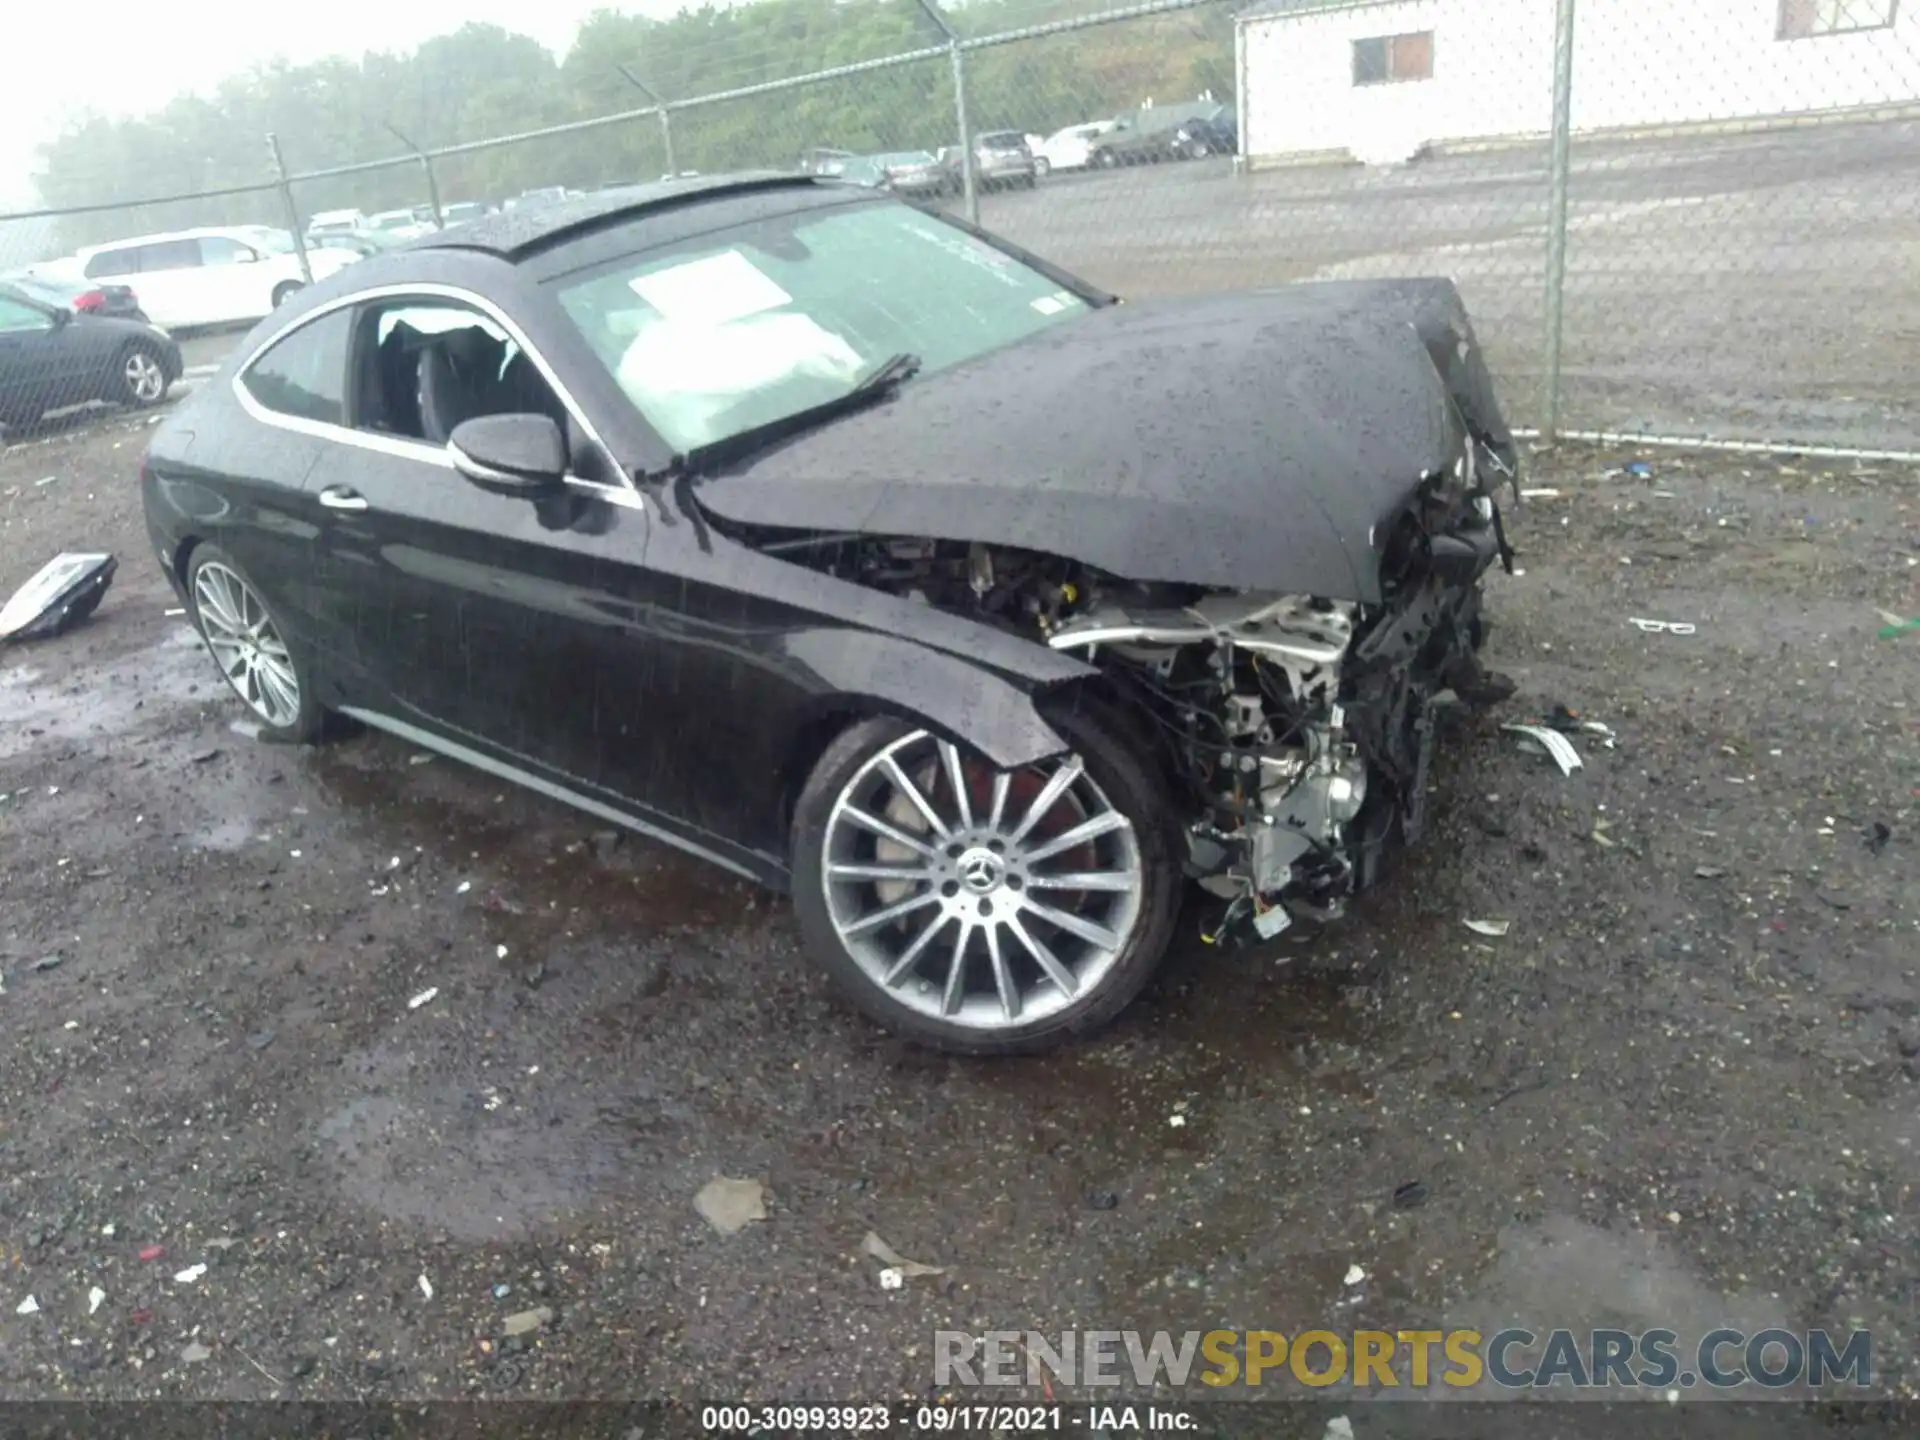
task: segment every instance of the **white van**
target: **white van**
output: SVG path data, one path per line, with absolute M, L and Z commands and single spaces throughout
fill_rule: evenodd
M 79 250 L 70 264 L 89 280 L 123 283 L 133 287 L 152 323 L 170 329 L 252 322 L 266 315 L 305 283 L 290 236 L 268 226 L 207 228 L 145 236 Z M 317 248 L 308 253 L 314 279 L 325 279 L 358 257 Z

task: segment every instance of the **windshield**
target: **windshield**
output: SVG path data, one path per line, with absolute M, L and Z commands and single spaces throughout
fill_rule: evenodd
M 883 155 L 879 157 L 878 163 L 885 167 L 910 167 L 931 166 L 938 163 L 934 155 L 925 151 L 918 152 L 896 152 Z
M 249 228 L 247 233 L 250 241 L 260 252 L 271 254 L 291 254 L 295 248 L 293 238 L 290 232 L 269 227 Z
M 632 403 L 676 452 L 686 452 L 844 395 L 867 373 L 896 354 L 918 355 L 925 373 L 937 372 L 1086 313 L 1088 302 L 1004 252 L 915 208 L 886 202 L 804 210 L 639 255 L 559 283 L 559 302 Z
M 19 275 L 0 283 L 0 294 L 10 289 L 25 295 L 64 304 L 75 295 L 82 292 L 85 287 L 39 276 Z

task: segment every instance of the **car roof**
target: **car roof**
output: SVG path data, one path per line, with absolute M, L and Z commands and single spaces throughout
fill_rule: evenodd
M 770 190 L 815 188 L 824 183 L 815 176 L 774 171 L 711 176 L 684 177 L 589 194 L 552 205 L 490 214 L 418 241 L 419 250 L 454 249 L 477 250 L 515 261 L 576 236 L 698 202 Z

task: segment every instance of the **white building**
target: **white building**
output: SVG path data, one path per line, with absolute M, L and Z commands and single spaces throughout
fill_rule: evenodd
M 1253 165 L 1315 155 L 1400 160 L 1433 143 L 1545 134 L 1551 125 L 1556 0 L 1264 0 L 1235 19 L 1242 151 Z M 1572 121 L 1577 131 L 1723 122 L 1920 102 L 1920 0 L 1577 0 Z

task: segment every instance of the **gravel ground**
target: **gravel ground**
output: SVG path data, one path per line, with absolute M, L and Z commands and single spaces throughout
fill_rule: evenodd
M 1920 504 L 1910 471 L 1658 453 L 1649 479 L 1622 473 L 1631 455 L 1570 449 L 1535 459 L 1527 483 L 1559 488 L 1512 517 L 1524 574 L 1491 584 L 1492 660 L 1521 684 L 1503 720 L 1565 704 L 1616 729 L 1571 779 L 1484 720 L 1444 746 L 1431 843 L 1345 924 L 1227 956 L 1184 942 L 1161 982 L 1105 1037 L 1043 1060 L 967 1063 L 903 1048 L 836 1004 L 799 950 L 784 902 L 375 734 L 304 752 L 251 739 L 146 554 L 134 473 L 147 422 L 116 417 L 54 433 L 0 453 L 0 590 L 64 547 L 109 545 L 124 567 L 97 618 L 71 635 L 0 657 L 0 1393 L 27 1398 L 928 1397 L 934 1330 L 1469 1325 L 1869 1326 L 1882 1383 L 1910 1395 L 1920 1306 L 1920 948 L 1910 894 L 1920 819 L 1920 636 L 1879 640 L 1877 608 L 1920 614 Z M 696 1215 L 692 1196 L 716 1174 L 764 1181 L 768 1219 L 727 1238 Z M 867 1231 L 948 1272 L 884 1291 L 860 1242 Z M 1694 636 L 1641 633 L 1632 615 L 1695 622 Z M 1510 920 L 1500 939 L 1469 931 L 1464 917 Z M 550 1312 L 517 1336 L 509 1316 Z

